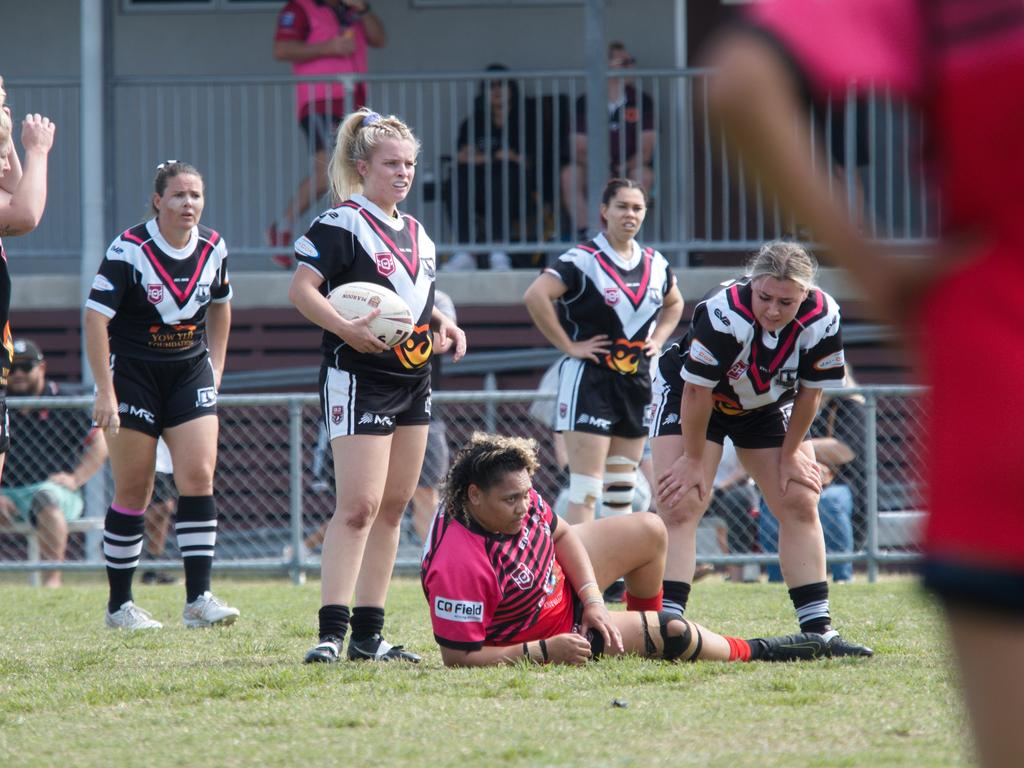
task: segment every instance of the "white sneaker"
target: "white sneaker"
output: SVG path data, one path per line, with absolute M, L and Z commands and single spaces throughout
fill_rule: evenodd
M 494 251 L 489 254 L 489 261 L 490 269 L 496 271 L 506 271 L 512 269 L 511 259 L 508 253 L 504 251 Z
M 477 269 L 477 265 L 476 260 L 473 255 L 465 251 L 460 251 L 454 253 L 442 267 L 442 271 L 472 271 Z
M 105 624 L 107 628 L 133 630 L 162 628 L 162 624 L 152 618 L 151 614 L 135 605 L 133 601 L 125 601 L 115 613 L 105 612 Z
M 185 605 L 183 612 L 183 620 L 185 625 L 190 628 L 207 627 L 216 625 L 225 626 L 232 625 L 241 613 L 238 609 L 228 606 L 224 602 L 212 595 L 211 591 L 206 591 L 194 601 Z

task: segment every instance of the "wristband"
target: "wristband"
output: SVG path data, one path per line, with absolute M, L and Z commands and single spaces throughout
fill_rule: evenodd
M 549 661 L 549 656 L 545 639 L 539 639 L 539 645 L 542 655 L 544 664 Z
M 590 588 L 594 588 L 599 590 L 599 586 L 596 581 L 589 581 L 582 585 L 577 591 L 578 596 L 583 599 L 583 593 Z
M 589 598 L 584 601 L 584 607 L 592 604 L 604 604 L 603 596 L 594 596 Z

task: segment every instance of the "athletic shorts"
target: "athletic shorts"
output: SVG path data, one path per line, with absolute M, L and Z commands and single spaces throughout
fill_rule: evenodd
M 0 454 L 4 454 L 10 450 L 10 438 L 9 419 L 6 401 L 6 388 L 0 386 Z
M 174 501 L 177 497 L 177 492 L 173 478 L 173 473 L 155 472 L 153 493 L 151 499 L 151 503 L 157 504 L 167 501 Z
M 430 421 L 425 454 L 418 483 L 418 487 L 433 488 L 438 488 L 443 480 L 449 465 L 449 451 L 447 440 L 445 422 L 439 419 Z
M 157 438 L 166 429 L 205 416 L 216 415 L 217 391 L 214 385 L 213 367 L 206 353 L 185 360 L 169 361 L 142 360 L 121 355 L 110 355 L 114 387 L 117 398 L 121 427 L 139 431 Z
M 0 492 L 13 502 L 18 511 L 19 519 L 36 526 L 39 512 L 48 507 L 57 507 L 67 521 L 77 520 L 83 515 L 84 503 L 81 494 L 49 480 L 25 486 L 3 488 Z
M 724 445 L 725 436 L 731 438 L 736 447 L 752 449 L 775 448 L 781 447 L 785 438 L 794 401 L 788 397 L 774 404 L 736 414 L 726 414 L 717 407 L 713 408 L 706 433 L 706 440 Z M 658 370 L 654 383 L 652 401 L 648 412 L 649 434 L 650 438 L 668 435 L 681 435 L 680 409 L 684 381 L 680 378 L 668 382 Z
M 941 279 L 930 291 L 919 314 L 917 336 L 927 392 L 923 412 L 925 433 L 918 438 L 922 449 L 920 471 L 926 482 L 925 507 L 928 512 L 923 548 L 931 566 L 926 571 L 926 584 L 947 595 L 952 581 L 939 573 L 959 573 L 975 600 L 999 604 L 1020 616 L 1024 595 L 1024 488 L 1020 444 L 1024 428 L 1024 322 L 1024 256 L 1016 242 L 1013 249 L 997 245 L 965 262 L 959 270 Z M 1008 585 L 1016 585 L 1016 601 L 1004 600 Z
M 558 432 L 574 431 L 609 436 L 633 438 L 647 435 L 646 412 L 651 399 L 651 386 L 649 377 L 626 375 L 572 358 L 567 358 L 560 363 L 554 429 Z
M 306 135 L 313 152 L 330 151 L 335 142 L 335 135 L 342 118 L 328 114 L 312 112 L 300 119 L 300 127 Z
M 431 391 L 429 375 L 412 384 L 395 385 L 381 379 L 345 371 L 332 366 L 322 365 L 320 373 L 320 398 L 325 427 L 330 440 L 349 435 L 391 435 L 398 426 L 425 425 L 430 423 Z

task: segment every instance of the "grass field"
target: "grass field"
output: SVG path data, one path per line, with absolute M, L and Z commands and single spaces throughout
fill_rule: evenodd
M 423 596 L 416 580 L 395 580 L 388 609 L 387 636 L 425 654 L 419 667 L 346 663 L 308 667 L 299 661 L 314 640 L 319 584 L 295 587 L 283 581 L 216 579 L 217 593 L 242 610 L 241 622 L 223 630 L 185 630 L 180 622 L 182 587 L 136 587 L 136 601 L 165 623 L 163 631 L 132 634 L 110 632 L 101 625 L 106 588 L 97 581 L 79 580 L 58 591 L 37 590 L 7 581 L 0 590 L 0 766 L 379 766 L 423 765 L 552 766 L 944 766 L 968 764 L 963 718 L 936 610 L 909 578 L 834 587 L 831 604 L 845 634 L 874 646 L 876 658 L 785 665 L 700 663 L 672 665 L 635 659 L 604 660 L 581 668 L 521 666 L 482 670 L 445 670 L 433 643 Z M 693 618 L 717 630 L 746 637 L 793 631 L 792 609 L 782 586 L 729 584 L 712 578 L 697 585 L 690 605 Z

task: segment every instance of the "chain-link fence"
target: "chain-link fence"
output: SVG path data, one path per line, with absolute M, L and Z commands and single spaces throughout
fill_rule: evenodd
M 215 492 L 220 516 L 216 566 L 220 569 L 287 572 L 298 581 L 306 570 L 318 568 L 317 533 L 333 513 L 335 499 L 329 446 L 321 431 L 318 398 L 312 394 L 223 395 L 219 402 L 221 429 Z M 849 531 L 848 545 L 828 554 L 830 563 L 865 563 L 873 579 L 880 564 L 912 562 L 918 555 L 918 536 L 922 513 L 917 501 L 921 424 L 920 389 L 910 387 L 867 387 L 844 390 L 824 406 L 813 433 L 843 442 L 855 456 L 852 460 L 834 463 L 835 487 L 848 486 L 850 502 L 835 515 Z M 435 416 L 445 422 L 447 446 L 454 452 L 476 430 L 531 436 L 539 443 L 541 464 L 534 486 L 553 504 L 568 477 L 556 460 L 551 431 L 530 415 L 530 406 L 553 395 L 518 390 L 514 392 L 438 392 L 434 394 Z M 83 454 L 82 419 L 91 407 L 90 397 L 10 398 L 9 409 L 21 416 L 12 423 L 12 448 L 7 463 L 35 469 L 40 483 L 56 472 L 74 472 Z M 49 562 L 54 538 L 44 524 L 55 511 L 43 509 L 55 499 L 8 485 L 28 475 L 4 472 L 2 492 L 11 503 L 0 502 L 8 518 L 0 528 L 0 570 L 38 572 L 40 559 Z M 61 570 L 102 570 L 102 520 L 113 493 L 108 469 L 103 469 L 78 492 L 57 498 L 61 516 L 67 519 L 67 549 L 62 562 L 52 564 Z M 763 535 L 764 517 L 754 501 L 745 511 L 760 531 L 743 550 L 730 549 L 716 532 L 723 525 L 710 515 L 703 523 L 699 543 L 699 561 L 720 565 L 775 564 L 770 538 Z M 180 562 L 173 535 L 160 552 L 147 543 L 141 568 L 178 569 Z M 418 567 L 420 542 L 411 524 L 404 525 L 397 567 L 407 571 Z M 81 510 L 66 509 L 68 496 L 81 497 Z M 39 429 L 43 421 L 62 428 Z M 161 531 L 151 532 L 150 538 L 159 542 Z

